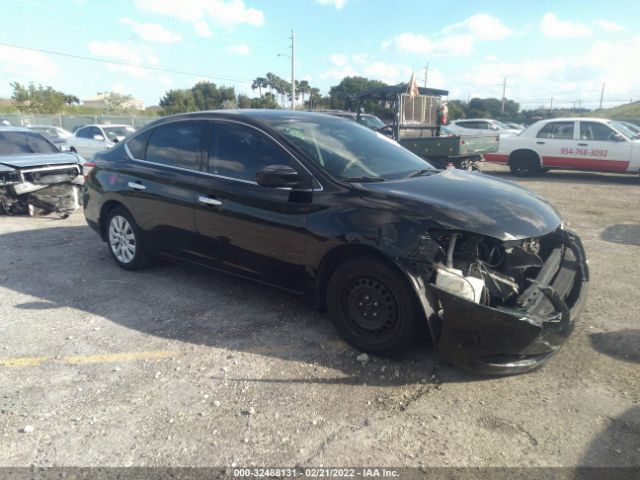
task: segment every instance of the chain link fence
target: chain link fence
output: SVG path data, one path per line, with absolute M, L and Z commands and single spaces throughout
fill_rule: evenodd
M 6 120 L 13 126 L 45 125 L 58 126 L 70 131 L 79 126 L 90 124 L 126 124 L 138 128 L 147 123 L 159 117 L 153 116 L 125 115 L 106 115 L 102 114 L 96 115 L 56 115 L 28 114 L 0 114 L 0 122 Z

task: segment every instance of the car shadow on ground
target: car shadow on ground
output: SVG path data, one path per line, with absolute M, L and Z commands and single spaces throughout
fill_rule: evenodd
M 260 382 L 289 383 L 331 383 L 394 386 L 404 384 L 477 381 L 489 378 L 470 374 L 451 366 L 439 358 L 426 335 L 411 350 L 400 356 L 392 358 L 371 357 L 366 366 L 356 360 L 359 352 L 344 342 L 331 323 L 329 316 L 314 309 L 301 298 L 245 280 L 189 265 L 160 263 L 144 271 L 130 272 L 118 268 L 111 258 L 105 244 L 87 226 L 54 227 L 0 234 L 0 251 L 6 252 L 0 257 L 0 286 L 35 298 L 12 305 L 17 310 L 33 310 L 44 311 L 66 307 L 94 314 L 132 330 L 170 340 L 268 356 L 289 361 L 295 361 L 342 372 L 335 378 L 306 378 L 287 380 L 270 379 L 266 376 L 252 380 Z M 84 320 L 78 323 L 78 329 L 87 328 Z
M 614 225 L 611 225 L 601 232 L 600 237 L 603 240 L 613 243 L 615 243 L 636 246 L 640 246 L 640 225 L 636 224 L 618 224 Z
M 591 477 L 586 476 L 581 478 L 637 478 L 640 461 L 640 406 L 634 406 L 627 410 L 620 417 L 605 417 L 606 429 L 593 440 L 579 463 L 583 467 L 598 467 L 596 471 L 583 473 L 598 473 Z M 628 467 L 629 471 L 612 469 L 621 467 Z
M 625 329 L 620 331 L 596 333 L 589 335 L 590 342 L 595 349 L 599 352 L 620 360 L 636 363 L 640 363 L 640 329 Z
M 573 171 L 563 170 L 553 170 L 546 173 L 535 175 L 528 177 L 521 177 L 513 175 L 507 170 L 486 170 L 481 173 L 513 181 L 538 181 L 562 183 L 601 184 L 605 185 L 609 184 L 618 185 L 636 185 L 640 186 L 640 180 L 637 174 L 614 174 L 594 172 Z

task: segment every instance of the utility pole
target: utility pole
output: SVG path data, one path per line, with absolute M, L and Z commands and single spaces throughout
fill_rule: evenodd
M 501 106 L 501 115 L 504 115 L 505 106 L 505 102 L 506 86 L 507 80 L 505 76 L 503 83 L 502 103 Z
M 551 111 L 553 108 L 553 97 L 551 97 L 550 100 L 550 106 L 549 110 Z
M 602 109 L 603 101 L 604 91 L 605 87 L 605 83 L 603 81 L 601 92 L 600 100 L 599 105 L 599 109 Z
M 429 63 L 426 63 L 428 64 L 424 67 L 425 69 L 424 87 L 426 88 L 427 86 L 428 73 L 429 67 Z
M 293 28 L 291 31 L 291 96 L 292 94 L 291 103 L 291 110 L 295 110 L 295 77 L 294 73 L 295 55 L 295 38 Z

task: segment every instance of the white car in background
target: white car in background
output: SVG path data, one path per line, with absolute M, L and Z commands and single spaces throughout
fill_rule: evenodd
M 135 132 L 135 128 L 128 125 L 99 125 L 86 125 L 76 130 L 74 134 L 68 138 L 67 143 L 70 150 L 77 153 L 89 161 L 95 153 L 111 148 L 118 142 L 123 140 L 129 135 Z
M 509 127 L 506 125 L 496 120 L 488 119 L 461 119 L 459 120 L 451 121 L 449 125 L 447 125 L 448 130 L 457 135 L 471 135 L 497 133 L 502 136 L 519 134 L 521 130 Z
M 640 138 L 624 124 L 616 121 L 599 118 L 557 118 L 537 122 L 516 136 L 500 137 L 498 152 L 485 154 L 485 161 L 507 165 L 515 175 L 525 176 L 552 169 L 567 169 L 614 172 L 640 173 Z

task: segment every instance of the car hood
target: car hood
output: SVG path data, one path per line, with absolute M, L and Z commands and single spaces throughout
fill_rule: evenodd
M 50 154 L 13 155 L 5 156 L 0 156 L 0 164 L 20 169 L 21 168 L 28 168 L 46 166 L 51 166 L 67 164 L 77 164 L 78 162 L 76 155 L 69 153 L 52 153 Z
M 427 220 L 436 222 L 445 228 L 470 232 L 490 236 L 504 241 L 542 236 L 555 230 L 563 223 L 558 213 L 549 203 L 537 194 L 514 183 L 479 173 L 472 173 L 455 169 L 447 169 L 440 173 L 395 181 L 361 184 L 364 189 L 370 192 L 391 196 L 414 214 L 422 216 Z

